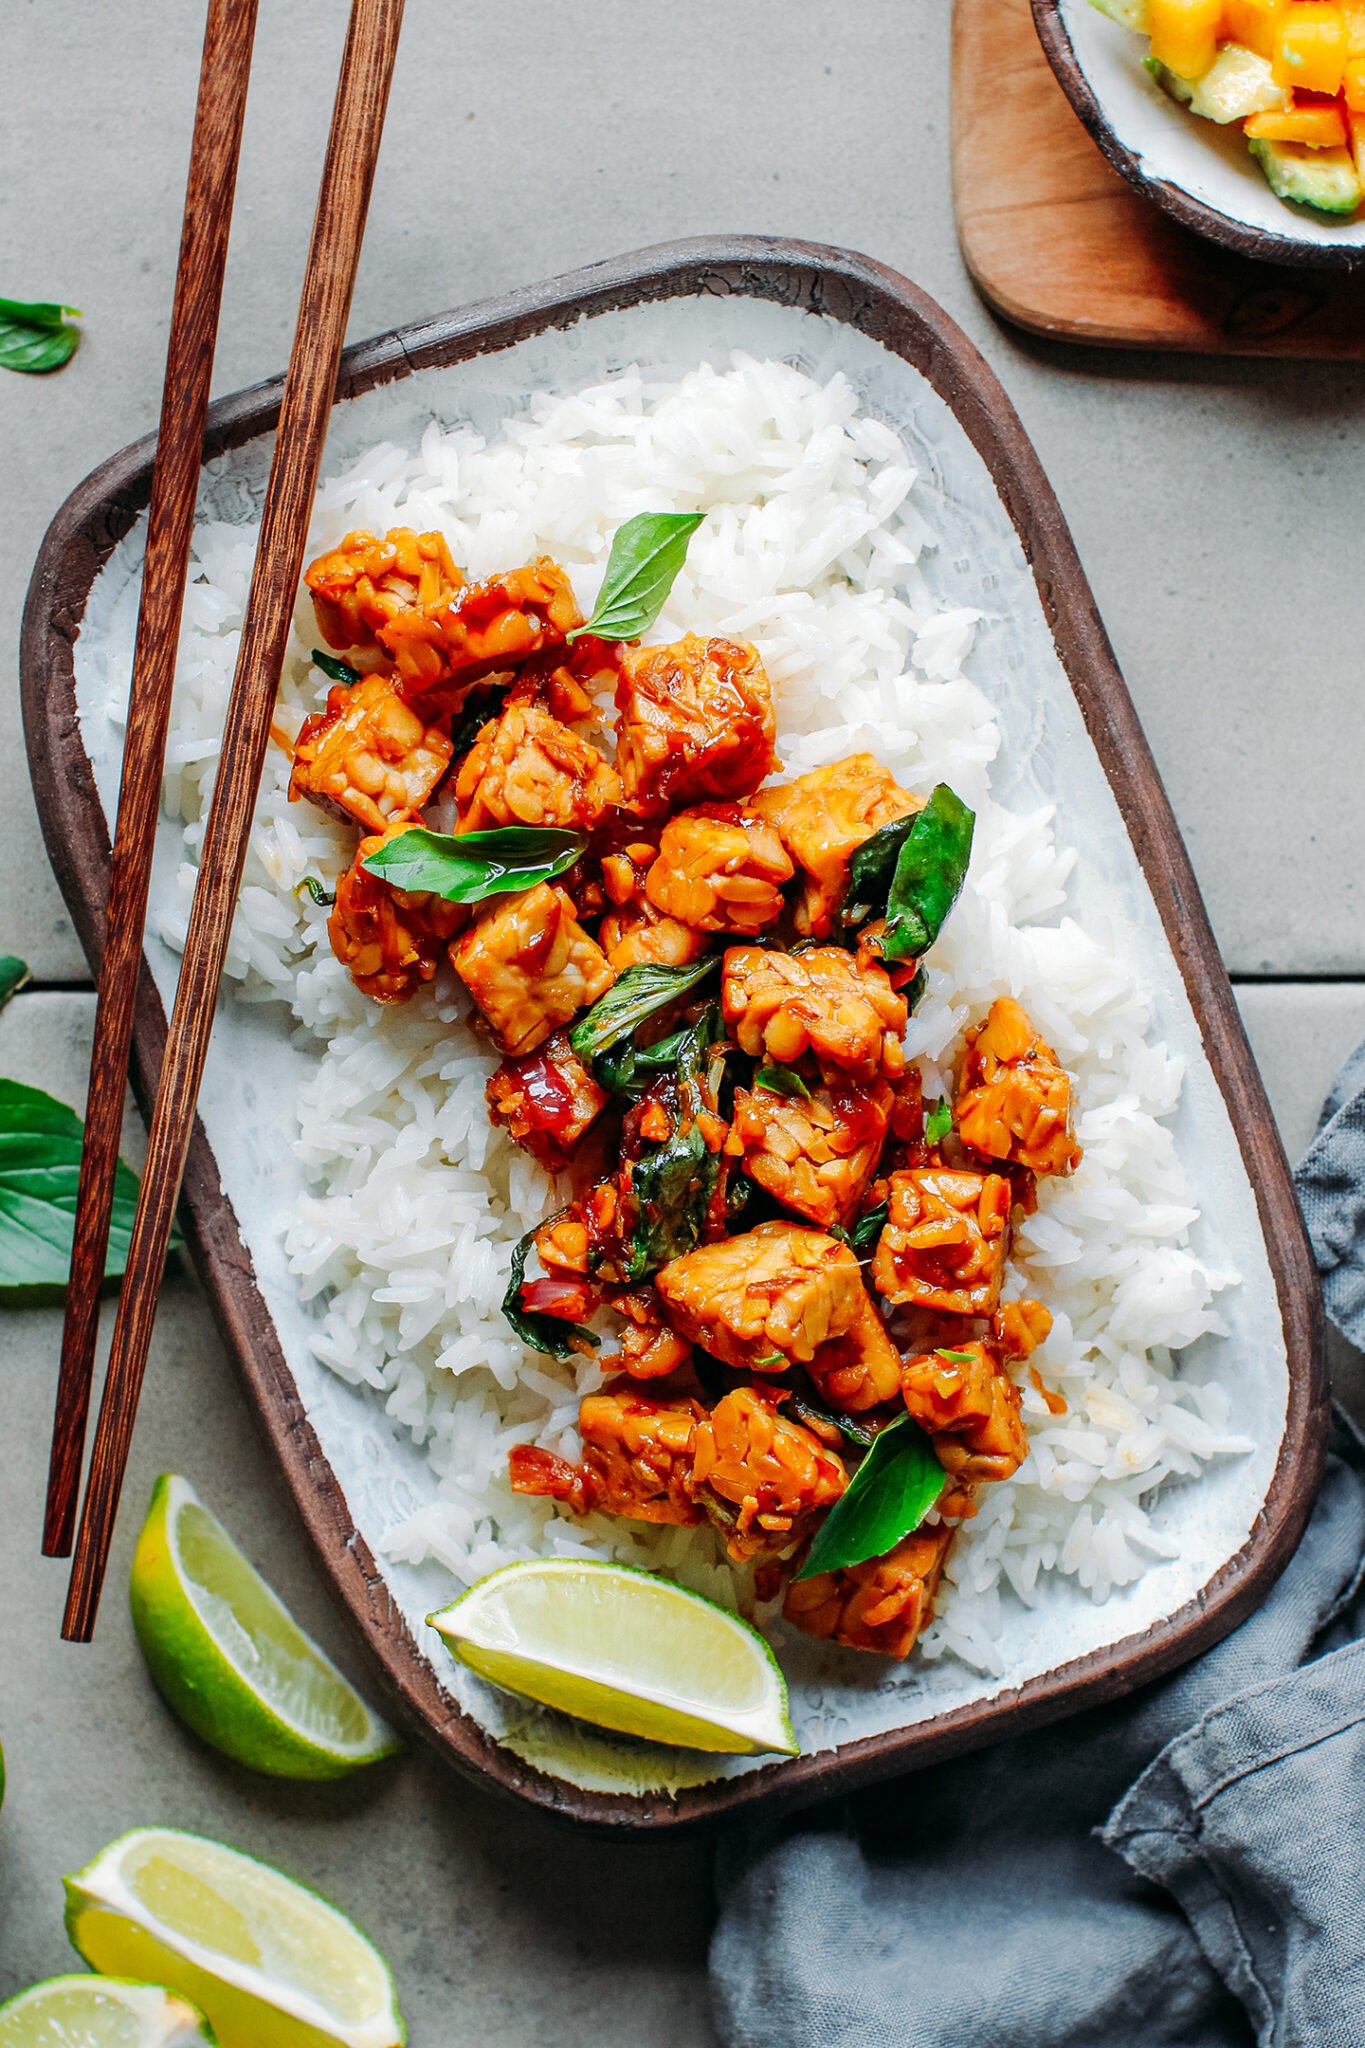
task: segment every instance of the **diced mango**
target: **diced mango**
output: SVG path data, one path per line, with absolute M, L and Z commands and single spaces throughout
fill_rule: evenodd
M 1336 102 L 1310 105 L 1299 105 L 1287 111 L 1264 112 L 1249 118 L 1243 126 L 1248 137 L 1281 142 L 1296 142 L 1315 149 L 1343 147 L 1347 139 L 1345 114 Z
M 1225 15 L 1225 33 L 1230 40 L 1241 44 L 1267 60 L 1271 59 L 1274 53 L 1277 22 L 1286 0 L 1226 0 Z
M 1365 114 L 1365 54 L 1348 59 L 1343 77 L 1343 90 L 1346 107 L 1353 115 Z
M 1353 111 L 1347 116 L 1350 134 L 1350 146 L 1358 173 L 1365 185 L 1365 114 Z
M 1215 60 L 1219 38 L 1223 29 L 1224 0 L 1150 0 L 1151 56 L 1181 78 L 1194 80 L 1208 70 Z
M 1340 92 L 1348 48 L 1346 25 L 1342 9 L 1334 0 L 1290 0 L 1280 13 L 1272 62 L 1276 81 L 1300 91 L 1320 93 L 1333 98 Z

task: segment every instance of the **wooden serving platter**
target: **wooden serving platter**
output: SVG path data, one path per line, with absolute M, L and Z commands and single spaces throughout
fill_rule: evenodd
M 861 255 L 789 241 L 716 237 L 643 252 L 363 343 L 342 358 L 333 440 L 411 415 L 460 419 L 532 382 L 582 383 L 595 350 L 605 366 L 721 359 L 737 345 L 848 368 L 935 471 L 944 558 L 953 576 L 992 561 L 982 666 L 998 706 L 1032 741 L 1009 752 L 1019 774 L 1047 761 L 1060 810 L 1087 824 L 1096 882 L 1120 870 L 1149 995 L 1189 1070 L 1191 1159 L 1198 1154 L 1208 1212 L 1221 1205 L 1228 1251 L 1245 1275 L 1228 1352 L 1246 1404 L 1259 1386 L 1269 1420 L 1215 1540 L 1185 1521 L 1191 1543 L 1133 1609 L 1069 1608 L 1043 1651 L 1031 1615 L 1002 1684 L 940 1664 L 911 1699 L 881 1674 L 864 1689 L 894 1717 L 799 1756 L 696 1782 L 623 1792 L 576 1780 L 561 1757 L 548 1769 L 494 1736 L 471 1680 L 421 1640 L 423 1606 L 379 1545 L 388 1520 L 367 1490 L 371 1461 L 355 1454 L 355 1411 L 328 1405 L 352 1397 L 297 1338 L 297 1283 L 279 1276 L 278 1214 L 250 1236 L 252 1185 L 232 1153 L 239 1120 L 251 1112 L 232 1033 L 271 1030 L 262 1006 L 225 1004 L 215 1035 L 227 1091 L 219 1090 L 213 1047 L 184 1186 L 192 1249 L 250 1399 L 329 1575 L 407 1719 L 454 1763 L 488 1785 L 558 1814 L 614 1831 L 673 1830 L 840 1793 L 1120 1694 L 1203 1651 L 1255 1607 L 1298 1543 L 1321 1472 L 1328 1414 L 1319 1291 L 1290 1175 L 1187 856 L 1055 498 L 1001 385 L 961 331 L 913 284 Z M 98 647 L 102 576 L 148 498 L 152 450 L 146 441 L 113 456 L 75 491 L 51 525 L 33 575 L 22 629 L 21 670 L 29 763 L 50 856 L 92 966 L 102 947 L 110 843 L 96 761 L 112 802 L 106 720 L 82 725 L 82 632 Z M 210 412 L 204 488 L 231 487 L 245 521 L 281 404 L 278 380 L 220 402 Z M 150 937 L 135 1036 L 134 1081 L 145 1106 L 159 1071 L 174 962 Z M 265 1157 L 273 1188 L 288 1170 L 287 1147 L 272 1120 Z M 123 556 L 121 589 L 135 589 L 135 570 Z
M 957 225 L 967 268 L 986 300 L 1003 318 L 1036 334 L 1069 342 L 1226 354 L 1365 360 L 1365 274 L 1273 266 L 1222 247 L 1182 227 L 1113 170 L 1077 117 L 1044 55 L 1028 0 L 954 0 L 952 63 L 952 154 Z

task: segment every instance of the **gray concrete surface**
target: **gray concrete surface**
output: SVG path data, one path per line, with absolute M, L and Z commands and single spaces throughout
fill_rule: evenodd
M 1365 368 L 1167 360 L 1049 348 L 998 327 L 973 294 L 954 242 L 948 163 L 948 0 L 778 0 L 492 5 L 411 0 L 352 323 L 354 337 L 633 247 L 712 229 L 789 233 L 861 248 L 914 276 L 961 321 L 1001 375 L 1055 483 L 1189 842 L 1229 967 L 1259 980 L 1239 993 L 1291 1154 L 1303 1147 L 1335 1063 L 1365 1027 L 1365 809 L 1359 804 L 1358 587 L 1345 534 L 1360 520 Z M 632 1849 L 582 1839 L 490 1802 L 421 1755 L 354 1788 L 313 1791 L 258 1782 L 201 1750 L 160 1708 L 115 1598 L 92 1651 L 58 1645 L 63 1572 L 35 1560 L 58 1319 L 6 1314 L 0 1508 L 8 1568 L 0 1666 L 0 1725 L 12 1781 L 0 1832 L 0 1994 L 64 1964 L 59 1877 L 125 1826 L 157 1817 L 234 1839 L 324 1888 L 370 1927 L 395 1962 L 416 2048 L 476 2038 L 491 2048 L 702 2048 L 710 1857 L 700 1844 Z M 0 294 L 71 301 L 86 311 L 86 337 L 71 368 L 45 381 L 0 374 L 0 597 L 13 651 L 26 577 L 47 520 L 88 469 L 156 419 L 203 8 L 5 0 L 6 120 L 0 138 Z M 285 359 L 345 10 L 342 0 L 264 0 L 216 382 L 222 392 L 276 371 Z M 168 1286 L 134 1458 L 132 1507 L 165 1466 L 198 1478 L 302 1616 L 359 1677 L 358 1653 L 318 1582 L 282 1486 L 263 1456 L 193 1280 Z M 0 1069 L 79 1099 L 91 1009 L 82 957 L 47 869 L 31 805 L 12 666 L 0 689 L 0 950 L 23 953 L 49 992 L 24 995 L 0 1020 Z M 110 1583 L 121 1583 L 130 1538 L 125 1526 Z M 1340 1354 L 1345 1382 L 1359 1395 L 1358 1365 Z

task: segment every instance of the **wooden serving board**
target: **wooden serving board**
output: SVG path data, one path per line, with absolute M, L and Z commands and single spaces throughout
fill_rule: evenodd
M 1280 268 L 1235 254 L 1179 226 L 1113 170 L 1083 128 L 1051 71 L 1033 26 L 1029 0 L 954 0 L 952 100 L 955 205 L 961 245 L 972 277 L 994 311 L 1032 332 L 1062 341 L 1231 354 L 1365 360 L 1365 275 Z

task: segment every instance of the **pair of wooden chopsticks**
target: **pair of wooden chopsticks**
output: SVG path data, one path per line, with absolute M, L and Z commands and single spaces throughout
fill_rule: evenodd
M 88 1641 L 92 1635 L 284 656 L 323 445 L 335 387 L 405 0 L 353 0 L 262 519 L 261 529 L 178 985 L 169 1025 L 79 1529 L 62 1632 L 68 1640 Z M 160 781 L 257 0 L 210 0 L 148 531 L 148 542 L 109 893 L 43 1549 L 62 1556 L 71 1548 L 107 1244 Z

